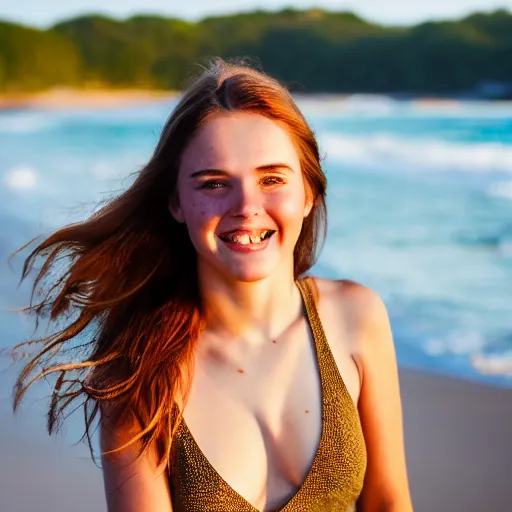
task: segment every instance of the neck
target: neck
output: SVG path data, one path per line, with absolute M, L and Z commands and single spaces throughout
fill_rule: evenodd
M 293 268 L 287 272 L 277 272 L 266 278 L 255 282 L 244 282 L 232 280 L 228 280 L 220 274 L 199 268 L 199 287 L 202 303 L 204 318 L 205 332 L 209 338 L 235 340 L 256 348 L 259 344 L 265 344 L 271 339 L 276 339 L 301 314 L 302 306 L 302 300 L 293 277 Z

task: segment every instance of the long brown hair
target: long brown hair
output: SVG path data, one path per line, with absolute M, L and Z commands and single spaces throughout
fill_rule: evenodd
M 112 413 L 116 425 L 136 420 L 141 428 L 125 445 L 104 454 L 116 452 L 140 440 L 140 457 L 154 441 L 158 447 L 159 463 L 170 462 L 171 439 L 180 416 L 176 401 L 179 396 L 185 404 L 190 384 L 189 375 L 194 346 L 202 327 L 195 252 L 185 227 L 173 219 L 168 210 L 169 199 L 176 200 L 176 184 L 181 154 L 196 130 L 213 115 L 220 112 L 243 111 L 261 114 L 285 126 L 297 148 L 306 185 L 314 201 L 312 210 L 305 220 L 294 251 L 294 272 L 296 279 L 312 267 L 325 235 L 326 224 L 325 183 L 315 136 L 286 88 L 267 75 L 241 61 L 228 63 L 215 58 L 189 84 L 165 125 L 153 154 L 129 188 L 82 222 L 59 229 L 36 246 L 25 260 L 21 280 L 26 278 L 38 256 L 45 258 L 34 281 L 30 303 L 24 310 L 39 318 L 48 315 L 50 322 L 69 318 L 70 311 L 76 317 L 51 336 L 19 343 L 14 348 L 36 343 L 43 347 L 21 370 L 14 387 L 14 412 L 18 408 L 27 388 L 38 379 L 49 376 L 54 380 L 47 425 L 49 435 L 58 430 L 65 410 L 81 397 L 85 418 L 85 433 L 94 460 L 89 429 L 99 411 Z M 57 264 L 64 261 L 64 270 L 58 278 L 54 275 Z M 35 289 L 45 298 L 33 305 Z M 26 248 L 34 239 L 13 254 Z

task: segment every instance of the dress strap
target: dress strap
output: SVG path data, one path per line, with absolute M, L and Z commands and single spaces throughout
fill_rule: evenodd
M 313 292 L 315 285 L 312 277 L 308 276 L 297 281 L 297 285 L 302 295 L 305 311 L 314 341 L 316 352 L 323 393 L 323 397 L 325 398 L 328 381 L 329 366 L 332 367 L 333 361 L 323 327 L 317 310 L 315 296 Z
M 302 295 L 306 313 L 314 340 L 316 349 L 320 376 L 322 383 L 324 406 L 331 401 L 334 395 L 342 395 L 352 401 L 349 394 L 330 348 L 322 323 L 319 316 L 316 304 L 318 299 L 318 293 L 316 284 L 311 276 L 295 281 Z
M 315 341 L 321 341 L 326 343 L 326 338 L 324 330 L 317 311 L 316 303 L 317 289 L 312 277 L 308 276 L 297 281 L 297 285 L 302 295 L 306 312 Z

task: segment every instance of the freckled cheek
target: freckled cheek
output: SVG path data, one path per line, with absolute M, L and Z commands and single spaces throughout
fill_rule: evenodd
M 190 231 L 199 232 L 206 232 L 215 229 L 221 216 L 223 211 L 222 206 L 219 201 L 206 197 L 200 198 L 191 198 L 184 208 L 186 221 L 188 227 Z

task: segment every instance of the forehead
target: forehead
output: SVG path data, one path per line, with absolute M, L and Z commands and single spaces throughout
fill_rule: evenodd
M 290 135 L 281 125 L 264 116 L 252 113 L 238 112 L 217 114 L 208 120 L 195 134 L 185 149 L 182 155 L 180 168 L 184 171 L 193 171 L 199 169 L 213 168 L 234 171 L 238 169 L 253 169 L 259 166 L 272 163 L 284 163 L 295 169 L 299 169 L 300 163 L 298 153 Z

